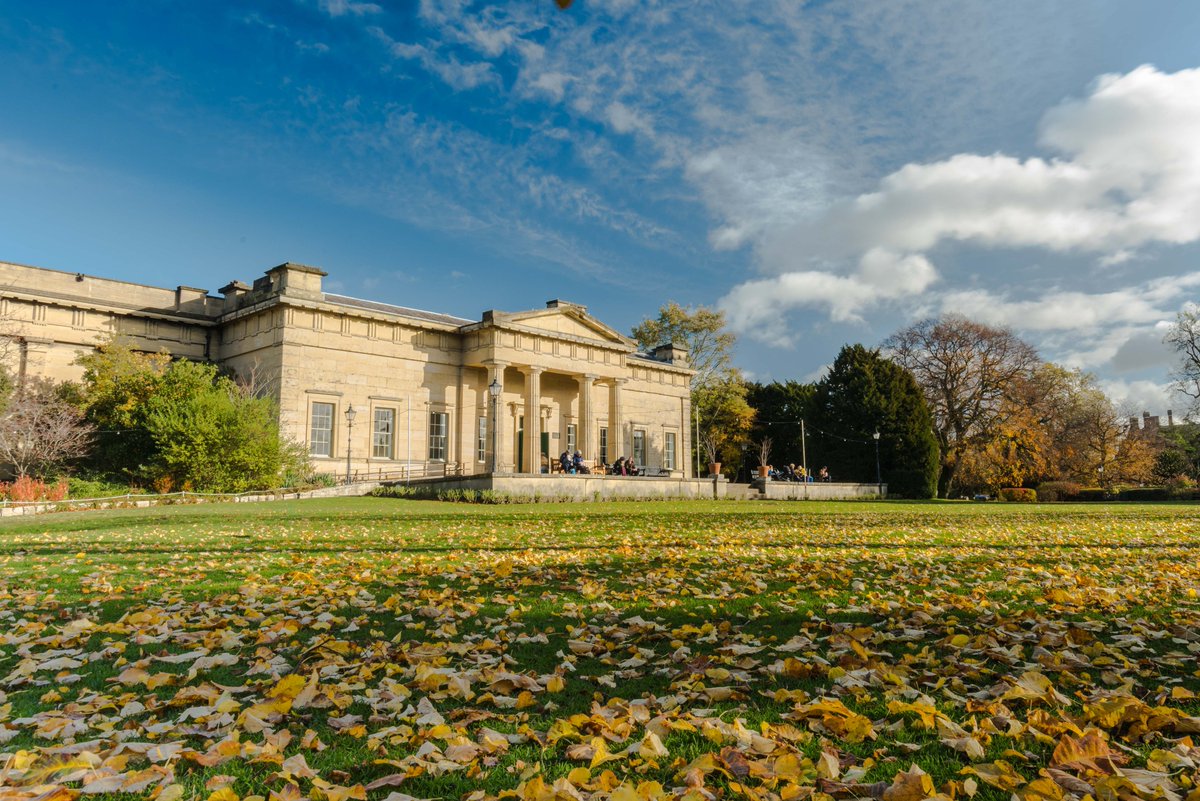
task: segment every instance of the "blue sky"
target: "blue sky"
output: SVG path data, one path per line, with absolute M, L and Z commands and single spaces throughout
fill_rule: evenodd
M 625 330 L 669 299 L 721 306 L 739 332 L 738 363 L 755 379 L 812 378 L 846 341 L 873 344 L 920 316 L 952 310 L 1017 329 L 1049 358 L 1096 372 L 1119 401 L 1164 412 L 1170 355 L 1161 344 L 1162 328 L 1200 289 L 1200 5 L 1188 2 L 869 2 L 578 0 L 564 13 L 550 0 L 505 3 L 300 0 L 189 3 L 164 0 L 47 3 L 0 0 L 0 259 L 158 284 L 217 287 L 287 260 L 322 266 L 338 292 L 473 317 L 488 308 L 523 310 L 555 296 L 584 303 L 602 320 Z

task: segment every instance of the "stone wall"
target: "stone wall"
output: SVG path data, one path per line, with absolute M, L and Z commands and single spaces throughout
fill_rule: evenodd
M 811 483 L 774 481 L 768 481 L 764 484 L 756 481 L 755 485 L 765 499 L 774 500 L 845 500 L 886 498 L 887 485 L 815 482 Z
M 490 490 L 505 496 L 556 501 L 586 502 L 619 499 L 725 499 L 728 485 L 726 480 L 642 477 L 567 475 L 479 475 L 458 478 L 434 479 L 413 482 L 409 485 L 431 494 L 452 489 L 480 491 Z M 400 486 L 404 482 L 393 482 Z

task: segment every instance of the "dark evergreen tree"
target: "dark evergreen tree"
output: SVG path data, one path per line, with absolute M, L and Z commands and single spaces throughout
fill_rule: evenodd
M 834 481 L 874 482 L 876 478 L 876 454 L 873 433 L 880 432 L 879 449 L 882 477 L 892 495 L 913 498 L 930 498 L 936 495 L 939 464 L 939 452 L 930 412 L 919 386 L 906 369 L 881 356 L 879 351 L 849 344 L 842 349 L 826 377 L 817 384 L 813 400 L 809 438 L 809 463 L 818 469 L 826 464 Z
M 772 462 L 777 465 L 803 464 L 803 451 L 801 439 L 801 422 L 811 414 L 816 385 L 792 381 L 765 384 L 753 383 L 748 385 L 747 401 L 756 413 L 754 425 L 751 432 L 751 441 L 759 442 L 768 437 L 772 440 Z M 749 458 L 750 467 L 755 466 L 754 458 Z

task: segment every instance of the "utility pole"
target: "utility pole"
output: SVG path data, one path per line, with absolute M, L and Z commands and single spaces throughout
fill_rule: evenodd
M 806 442 L 806 436 L 805 421 L 801 418 L 800 425 L 801 423 L 802 446 L 802 465 L 806 480 L 806 482 L 809 475 L 807 465 Z
M 877 428 L 873 433 L 873 437 L 875 445 L 875 450 L 877 474 L 877 482 L 879 494 L 881 499 L 883 498 L 883 494 L 881 472 L 879 446 L 881 435 Z

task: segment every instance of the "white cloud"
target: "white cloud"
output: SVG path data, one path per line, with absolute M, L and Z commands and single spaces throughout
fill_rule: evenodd
M 1161 416 L 1161 424 L 1166 425 L 1166 411 L 1170 408 L 1174 413 L 1174 418 L 1177 422 L 1182 420 L 1187 406 L 1186 399 L 1180 398 L 1169 383 L 1160 383 L 1149 380 L 1126 381 L 1117 379 L 1100 380 L 1100 387 L 1118 408 L 1130 414 L 1140 415 L 1140 411 L 1148 411 L 1153 415 Z
M 345 15 L 358 16 L 381 13 L 383 9 L 380 5 L 368 2 L 355 2 L 351 0 L 319 0 L 320 8 L 332 17 L 340 17 Z
M 1105 292 L 1085 292 L 1073 290 L 1059 290 L 1040 293 L 1036 298 L 1013 300 L 1006 294 L 983 289 L 958 290 L 942 293 L 939 299 L 942 311 L 958 313 L 987 324 L 1010 327 L 1026 331 L 1093 331 L 1123 324 L 1152 324 L 1174 317 L 1174 308 L 1163 306 L 1173 300 L 1178 308 L 1180 296 L 1200 284 L 1200 271 L 1189 274 L 1151 280 L 1141 284 Z
M 878 303 L 920 294 L 938 279 L 937 271 L 925 257 L 920 255 L 900 256 L 879 248 L 864 254 L 856 271 L 848 276 L 819 271 L 790 272 L 779 276 L 742 283 L 720 301 L 731 326 L 766 341 L 786 342 L 791 339 L 780 334 L 789 327 L 784 323 L 784 312 L 797 307 L 826 306 L 833 320 L 841 322 L 861 322 L 863 310 Z
M 390 54 L 397 59 L 416 61 L 426 70 L 436 75 L 446 84 L 458 91 L 473 89 L 485 84 L 499 83 L 499 79 L 489 62 L 462 63 L 455 55 L 443 55 L 433 48 L 421 44 L 394 40 L 380 27 L 370 27 L 368 32 L 387 46 Z
M 752 281 L 736 288 L 722 301 L 735 324 L 752 333 L 759 314 L 749 310 L 758 304 L 777 316 L 792 308 L 823 306 L 834 320 L 855 320 L 869 306 L 919 292 L 932 283 L 933 268 L 924 255 L 943 242 L 954 241 L 990 248 L 1038 248 L 1059 252 L 1100 253 L 1105 267 L 1133 259 L 1136 249 L 1152 243 L 1185 243 L 1200 240 L 1200 68 L 1167 74 L 1145 65 L 1125 75 L 1102 76 L 1086 98 L 1063 103 L 1044 114 L 1038 142 L 1061 155 L 1049 159 L 963 153 L 933 163 L 910 163 L 883 178 L 876 189 L 782 227 L 765 225 L 755 232 L 733 220 L 713 232 L 715 244 L 737 244 L 752 236 L 763 270 L 780 274 L 777 278 Z M 1013 300 L 985 289 L 947 291 L 940 296 L 940 304 L 978 319 L 1033 330 L 1059 330 L 1153 322 L 1163 317 L 1162 300 L 1199 281 L 1194 275 L 1101 293 L 1058 291 L 1030 300 Z M 913 273 L 912 283 L 885 288 L 860 265 L 858 275 L 845 275 L 833 265 L 874 251 L 886 251 L 895 261 L 919 257 L 929 269 Z M 767 182 L 762 194 L 770 198 L 780 192 Z
M 617 133 L 624 134 L 638 131 L 652 135 L 653 131 L 650 125 L 644 117 L 623 103 L 615 100 L 606 107 L 605 114 L 608 122 Z

